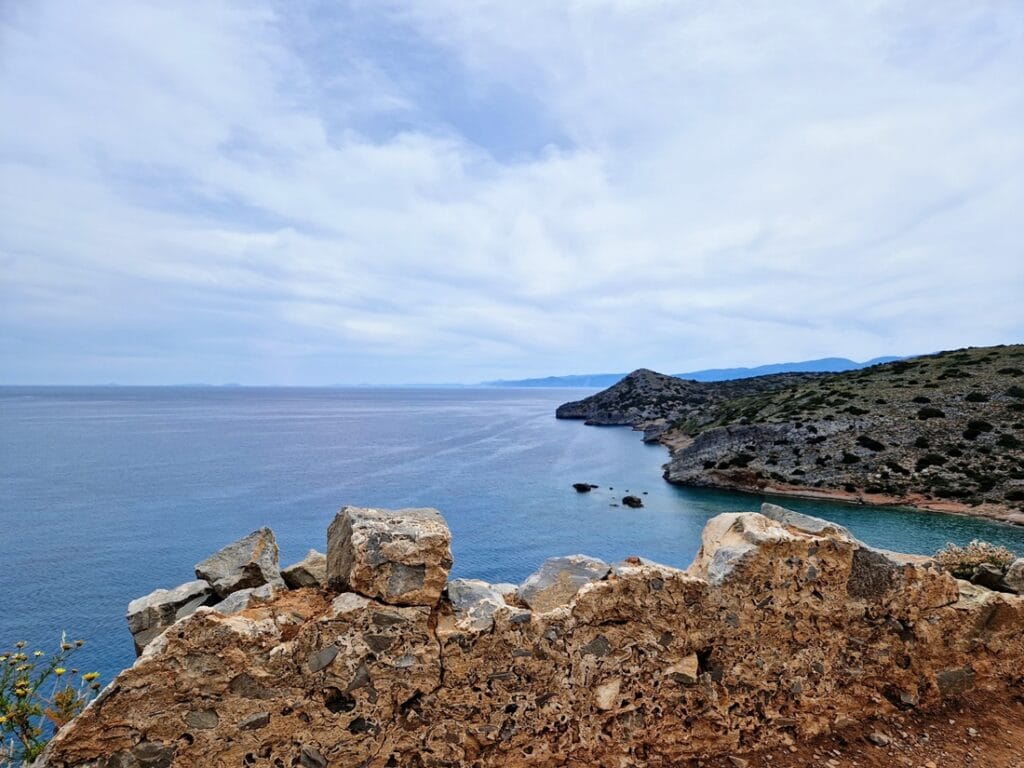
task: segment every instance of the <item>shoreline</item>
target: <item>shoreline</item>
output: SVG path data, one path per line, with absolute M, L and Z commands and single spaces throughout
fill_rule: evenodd
M 680 483 L 667 478 L 667 462 L 664 466 L 663 479 L 668 483 L 682 487 L 701 487 L 783 498 L 804 498 L 838 502 L 861 506 L 900 507 L 926 512 L 935 512 L 991 520 L 1017 526 L 1024 527 L 1024 511 L 995 504 L 983 504 L 975 506 L 951 500 L 934 499 L 918 494 L 900 497 L 862 492 L 848 492 L 842 489 L 824 488 L 811 488 L 768 481 L 761 485 L 716 480 L 714 471 L 707 474 L 708 484 Z M 693 437 L 670 433 L 658 437 L 653 441 L 665 447 L 669 455 L 669 462 L 675 459 L 676 453 L 685 449 L 695 441 Z M 632 427 L 636 431 L 643 431 L 638 427 Z

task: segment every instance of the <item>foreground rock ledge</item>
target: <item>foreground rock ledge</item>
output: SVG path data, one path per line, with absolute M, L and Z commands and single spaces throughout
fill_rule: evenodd
M 632 557 L 542 605 L 531 611 L 514 590 L 461 580 L 430 604 L 388 604 L 395 592 L 342 556 L 328 574 L 346 573 L 347 592 L 315 587 L 284 591 L 228 617 L 207 607 L 174 624 L 81 715 L 58 735 L 39 765 L 54 768 L 167 768 L 171 766 L 576 766 L 675 766 L 693 757 L 743 753 L 779 746 L 900 709 L 927 706 L 968 690 L 1004 688 L 1024 666 L 1024 600 L 953 580 L 929 560 L 870 549 L 840 527 L 766 504 L 761 514 L 726 514 L 709 521 L 696 562 L 685 572 Z M 447 566 L 435 519 L 427 515 L 423 573 Z M 402 546 L 385 561 L 417 565 L 410 515 L 394 515 Z M 370 528 L 386 533 L 389 514 L 377 510 Z

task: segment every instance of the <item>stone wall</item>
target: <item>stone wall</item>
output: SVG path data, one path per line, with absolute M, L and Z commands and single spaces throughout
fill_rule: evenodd
M 329 586 L 283 590 L 232 615 L 201 607 L 151 642 L 133 667 L 120 675 L 91 707 L 57 736 L 41 764 L 52 768 L 80 768 L 408 766 L 675 766 L 697 756 L 744 753 L 788 743 L 900 708 L 925 707 L 969 689 L 1005 686 L 1024 669 L 1024 600 L 954 580 L 927 559 L 870 549 L 837 525 L 765 504 L 761 514 L 722 514 L 707 523 L 699 556 L 686 572 L 635 558 L 611 566 L 580 556 L 551 561 L 521 587 L 455 580 L 437 595 L 451 562 L 447 530 L 436 512 L 344 509 L 332 526 L 327 555 Z

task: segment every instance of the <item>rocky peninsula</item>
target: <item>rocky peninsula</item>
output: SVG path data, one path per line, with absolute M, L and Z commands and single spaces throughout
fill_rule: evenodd
M 641 369 L 596 395 L 558 407 L 557 418 L 582 419 L 590 425 L 627 425 L 644 432 L 644 439 L 663 443 L 671 453 L 664 478 L 678 484 L 732 489 L 785 496 L 818 497 L 873 504 L 897 504 L 976 515 L 1024 524 L 1024 345 L 961 349 L 835 374 L 784 374 L 714 383 L 688 381 Z
M 930 559 L 871 549 L 838 525 L 766 504 L 759 513 L 723 514 L 709 521 L 693 565 L 684 571 L 634 557 L 612 565 L 584 555 L 550 559 L 519 586 L 450 578 L 450 531 L 438 511 L 342 508 L 328 530 L 325 556 L 315 552 L 281 573 L 272 532 L 259 530 L 196 566 L 198 582 L 134 601 L 128 618 L 142 653 L 82 714 L 59 732 L 35 768 L 163 768 L 388 766 L 596 766 L 615 768 L 715 765 L 747 766 L 770 750 L 793 749 L 830 734 L 892 755 L 893 737 L 864 729 L 869 720 L 927 712 L 949 700 L 1020 690 L 1024 653 L 1024 596 L 995 592 L 953 578 Z M 1024 590 L 1023 559 L 1010 570 L 1022 577 L 1016 588 Z M 193 606 L 205 589 L 212 606 Z

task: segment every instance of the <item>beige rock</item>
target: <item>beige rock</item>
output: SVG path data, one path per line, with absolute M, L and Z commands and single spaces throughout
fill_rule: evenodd
M 595 704 L 598 709 L 606 711 L 615 708 L 618 702 L 622 681 L 618 678 L 614 678 L 598 685 L 595 689 Z
M 445 585 L 452 562 L 449 530 L 440 513 L 433 509 L 415 509 L 391 510 L 345 507 L 337 514 L 328 531 L 327 573 L 328 581 L 333 588 L 349 590 L 396 605 L 435 605 Z

